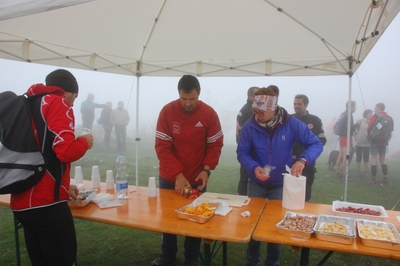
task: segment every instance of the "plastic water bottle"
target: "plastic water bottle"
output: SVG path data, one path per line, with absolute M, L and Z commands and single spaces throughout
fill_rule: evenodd
M 116 186 L 117 198 L 120 199 L 126 199 L 128 196 L 128 181 L 126 173 L 127 166 L 128 164 L 126 159 L 121 152 L 116 159 L 115 163 L 116 171 L 117 169 L 116 182 Z

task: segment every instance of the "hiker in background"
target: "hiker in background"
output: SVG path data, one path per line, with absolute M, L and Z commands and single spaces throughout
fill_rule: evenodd
M 356 177 L 361 176 L 361 162 L 363 159 L 364 165 L 364 177 L 369 178 L 368 173 L 370 153 L 370 148 L 371 144 L 368 135 L 367 130 L 369 121 L 373 113 L 372 109 L 366 109 L 363 113 L 363 118 L 357 121 L 355 128 L 355 137 L 356 159 L 356 164 L 357 170 Z
M 368 135 L 371 141 L 371 148 L 370 146 L 371 154 L 371 179 L 368 183 L 372 185 L 376 185 L 377 166 L 378 154 L 381 168 L 383 175 L 382 184 L 385 185 L 389 184 L 388 177 L 388 168 L 385 160 L 387 149 L 388 143 L 391 137 L 391 133 L 394 128 L 394 124 L 393 120 L 385 111 L 385 104 L 381 103 L 377 103 L 375 107 L 375 114 L 371 118 L 368 124 Z
M 78 94 L 78 84 L 74 76 L 67 70 L 59 69 L 50 73 L 46 78 L 46 86 L 42 84 L 34 84 L 27 90 L 27 95 L 47 94 L 41 98 L 41 108 L 31 112 L 41 112 L 50 138 L 54 138 L 52 145 L 52 159 L 42 179 L 31 188 L 21 193 L 11 195 L 10 206 L 15 216 L 23 227 L 26 246 L 32 265 L 50 265 L 67 266 L 76 265 L 77 249 L 77 242 L 73 218 L 67 201 L 71 197 L 75 199 L 79 192 L 78 188 L 70 183 L 70 174 L 71 162 L 80 159 L 93 144 L 93 136 L 89 134 L 76 138 L 74 134 L 74 115 L 72 106 Z M 59 188 L 59 199 L 55 199 L 55 179 L 61 179 L 61 184 Z
M 253 102 L 253 111 L 255 115 L 244 125 L 237 149 L 237 157 L 239 161 L 249 173 L 250 179 L 248 183 L 248 196 L 252 197 L 265 198 L 277 200 L 282 200 L 283 192 L 283 174 L 286 173 L 286 166 L 291 167 L 291 174 L 297 177 L 302 174 L 304 168 L 309 164 L 313 164 L 323 151 L 323 143 L 309 130 L 305 124 L 288 114 L 286 110 L 278 105 L 279 89 L 276 85 L 271 85 L 266 88 L 259 88 L 255 94 Z M 251 239 L 247 248 L 247 265 L 252 266 L 259 265 L 261 248 L 261 242 Z M 279 261 L 282 245 L 273 243 L 268 243 L 267 250 L 267 256 L 264 263 L 266 265 L 279 265 Z M 295 141 L 299 142 L 306 148 L 304 152 L 299 155 L 296 162 L 293 162 L 292 155 L 292 148 Z
M 92 130 L 93 123 L 95 118 L 95 108 L 103 108 L 107 105 L 103 104 L 94 103 L 93 101 L 95 97 L 92 93 L 88 93 L 87 99 L 82 102 L 80 112 L 81 110 L 82 118 L 82 127 L 85 128 Z
M 97 122 L 100 126 L 101 124 L 104 130 L 104 135 L 103 146 L 108 149 L 110 148 L 110 142 L 111 134 L 113 127 L 113 125 L 111 121 L 112 107 L 112 102 L 108 101 L 110 102 L 107 102 L 101 113 L 101 115 Z
M 112 111 L 111 116 L 111 122 L 114 127 L 115 134 L 117 142 L 117 150 L 120 154 L 121 153 L 125 152 L 126 148 L 126 128 L 130 121 L 130 117 L 128 112 L 124 107 L 124 103 L 121 101 L 118 102 L 118 107 Z
M 252 103 L 254 98 L 254 94 L 257 89 L 259 88 L 255 87 L 250 87 L 247 92 L 247 99 L 246 103 L 240 110 L 237 116 L 236 121 L 236 143 L 238 143 L 240 138 L 240 134 L 243 126 L 246 121 L 250 119 L 250 118 L 253 114 L 252 109 Z M 238 185 L 238 195 L 247 195 L 247 187 L 249 176 L 247 171 L 240 164 L 240 177 Z
M 155 148 L 157 156 L 159 160 L 159 188 L 164 189 L 175 190 L 176 193 L 183 196 L 186 187 L 192 188 L 202 192 L 206 191 L 207 185 L 210 175 L 210 171 L 216 168 L 219 161 L 223 144 L 223 134 L 218 115 L 213 108 L 198 99 L 201 91 L 200 83 L 196 77 L 191 75 L 184 75 L 178 82 L 178 87 L 179 98 L 167 104 L 161 110 L 157 122 L 156 131 Z M 161 249 L 161 253 L 151 264 L 152 266 L 171 265 L 176 259 L 176 254 L 178 250 L 177 236 L 172 234 L 163 233 Z M 188 236 L 184 238 L 184 248 L 185 266 L 196 266 L 201 264 L 198 261 L 202 239 Z
M 325 136 L 321 119 L 318 117 L 308 113 L 307 108 L 309 103 L 309 99 L 306 95 L 302 94 L 297 94 L 294 99 L 294 107 L 295 113 L 291 115 L 304 123 L 319 139 L 324 146 L 326 144 L 327 140 Z M 306 190 L 305 201 L 308 202 L 311 200 L 311 191 L 317 170 L 314 163 L 309 163 L 303 170 L 302 175 L 306 177 Z M 306 150 L 299 142 L 295 142 L 292 152 L 293 162 L 295 162 L 299 156 Z
M 348 108 L 349 102 L 346 102 L 346 110 L 341 114 L 334 127 L 334 131 L 336 135 L 339 135 L 339 155 L 336 162 L 336 176 L 343 179 L 346 174 L 346 167 L 347 145 L 347 136 L 348 114 Z M 353 146 L 353 136 L 355 128 L 354 123 L 353 114 L 356 109 L 356 102 L 351 100 L 350 104 L 350 108 L 351 113 L 350 118 L 351 119 L 350 124 L 350 133 L 349 146 L 351 150 Z

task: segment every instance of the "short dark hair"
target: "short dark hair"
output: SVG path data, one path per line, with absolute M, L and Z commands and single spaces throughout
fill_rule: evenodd
M 258 87 L 252 86 L 254 87 L 250 87 L 247 92 L 247 96 L 250 97 L 250 96 L 254 96 L 255 92 L 255 89 L 258 89 Z
M 379 103 L 375 105 L 377 106 L 375 107 L 377 107 L 381 110 L 384 111 L 385 109 L 385 104 L 383 103 Z
M 351 106 L 356 106 L 356 102 L 355 101 L 351 101 Z M 348 100 L 346 103 L 346 110 L 347 110 L 349 102 Z
M 193 89 L 196 89 L 197 93 L 200 95 L 201 88 L 198 80 L 195 76 L 189 75 L 185 75 L 179 80 L 178 84 L 177 89 L 178 87 L 178 92 L 183 91 L 186 93 L 190 93 Z
M 302 94 L 299 94 L 295 96 L 295 99 L 302 99 L 304 104 L 307 105 L 309 104 L 309 99 L 306 95 Z
M 366 109 L 363 113 L 363 117 L 366 118 L 367 118 L 368 114 L 372 114 L 374 112 L 370 109 Z
M 275 96 L 279 96 L 279 88 L 275 85 L 269 85 L 271 86 L 260 88 L 258 89 L 256 93 L 255 91 L 255 95 L 266 95 Z

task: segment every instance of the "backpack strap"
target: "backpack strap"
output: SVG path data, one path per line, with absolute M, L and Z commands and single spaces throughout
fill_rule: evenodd
M 44 120 L 42 116 L 41 109 L 41 105 L 42 97 L 47 94 L 42 94 L 40 95 L 28 96 L 28 99 L 31 106 L 31 112 L 34 124 L 35 124 L 38 136 L 39 142 L 39 146 L 41 150 L 45 163 L 46 169 L 52 176 L 55 180 L 54 195 L 54 200 L 57 201 L 60 199 L 59 191 L 61 184 L 62 177 L 65 171 L 65 163 L 62 163 L 57 157 L 54 151 L 52 146 L 54 141 L 55 135 L 49 131 L 47 125 Z

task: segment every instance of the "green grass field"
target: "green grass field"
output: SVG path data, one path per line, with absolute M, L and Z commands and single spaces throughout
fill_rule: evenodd
M 157 233 L 115 226 L 75 219 L 78 241 L 78 262 L 80 266 L 105 266 L 148 265 L 160 253 L 161 234 Z M 390 184 L 386 186 L 370 186 L 365 178 L 356 178 L 348 183 L 347 201 L 367 204 L 382 205 L 388 210 L 392 209 L 400 197 L 399 189 L 400 181 L 396 174 L 400 171 L 400 161 L 388 160 Z M 219 166 L 212 173 L 208 188 L 208 192 L 215 192 L 235 194 L 239 177 L 239 165 L 236 159 L 236 146 L 224 146 Z M 312 202 L 318 203 L 331 204 L 333 200 L 343 200 L 345 187 L 344 181 L 335 177 L 334 172 L 328 170 L 327 155 L 323 154 L 319 159 L 317 164 L 318 172 L 313 187 Z M 0 246 L 2 251 L 0 255 L 0 266 L 16 265 L 14 232 L 12 212 L 8 207 L 0 206 Z M 80 160 L 72 164 L 82 166 L 84 178 L 90 180 L 91 166 L 98 165 L 104 183 L 106 170 L 115 170 L 113 166 L 117 153 L 100 147 L 96 146 Z M 139 186 L 146 186 L 148 177 L 153 176 L 158 177 L 158 162 L 152 144 L 140 143 L 138 155 L 139 165 Z M 342 253 L 334 253 L 324 265 L 340 265 L 344 266 L 365 265 L 375 266 L 390 265 L 400 265 L 400 261 Z M 242 244 L 228 243 L 228 265 L 245 265 L 246 245 Z M 284 246 L 281 258 L 281 265 L 299 265 L 300 252 L 293 252 L 291 247 Z M 136 162 L 135 143 L 130 143 L 126 156 L 130 164 L 128 171 L 130 178 L 130 184 L 135 184 Z M 327 252 L 318 250 L 310 250 L 310 265 L 316 265 Z M 24 244 L 22 231 L 20 230 L 22 265 L 30 265 Z M 182 241 L 183 237 L 179 237 L 179 244 L 178 259 L 174 265 L 180 265 L 184 262 Z M 222 265 L 221 252 L 219 252 L 213 261 L 213 265 Z M 354 177 L 356 171 L 354 160 L 349 169 L 349 175 Z M 266 245 L 263 245 L 262 261 L 265 257 Z M 400 211 L 400 203 L 395 209 Z

